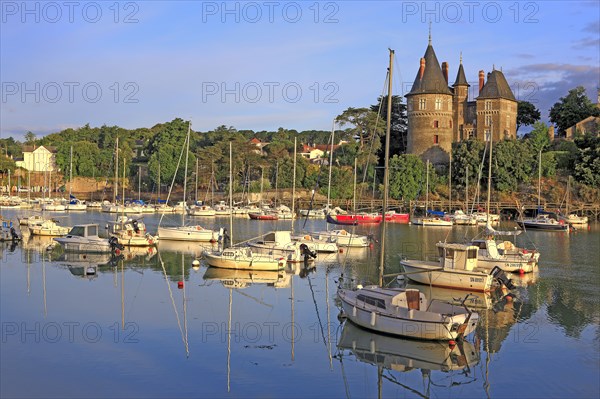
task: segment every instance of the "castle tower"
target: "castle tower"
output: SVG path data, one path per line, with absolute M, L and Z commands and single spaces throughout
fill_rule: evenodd
M 455 81 L 453 85 L 453 118 L 454 122 L 453 139 L 456 142 L 461 141 L 467 138 L 464 128 L 465 124 L 465 119 L 467 110 L 468 92 L 469 85 L 466 78 L 462 62 L 462 54 L 461 54 L 459 67 Z
M 479 95 L 476 100 L 477 106 L 477 139 L 488 141 L 491 131 L 494 141 L 516 138 L 517 102 L 502 72 L 494 69 L 487 76 L 487 81 L 480 90 Z
M 431 37 L 424 56 L 420 61 L 420 66 L 410 92 L 404 96 L 407 98 L 408 133 L 407 148 L 408 153 L 420 155 L 424 159 L 428 159 L 433 163 L 448 163 L 453 137 L 453 96 L 448 86 L 447 77 L 447 63 L 445 66 L 446 76 L 442 71 L 431 42 Z

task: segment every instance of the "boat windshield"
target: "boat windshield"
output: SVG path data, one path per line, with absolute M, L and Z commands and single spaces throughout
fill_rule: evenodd
M 74 226 L 69 233 L 69 235 L 76 236 L 84 237 L 85 235 L 85 227 L 83 226 Z

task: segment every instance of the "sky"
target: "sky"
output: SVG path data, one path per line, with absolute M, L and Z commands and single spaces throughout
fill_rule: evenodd
M 178 117 L 192 120 L 194 131 L 209 131 L 223 124 L 241 130 L 331 130 L 333 119 L 349 107 L 369 107 L 384 93 L 390 48 L 395 51 L 393 94 L 404 95 L 409 91 L 428 43 L 429 30 L 439 62 L 449 62 L 451 84 L 455 78 L 461 55 L 467 79 L 471 85 L 471 98 L 476 97 L 478 70 L 502 69 L 517 99 L 530 101 L 539 108 L 546 122 L 549 108 L 575 86 L 584 85 L 592 102 L 596 102 L 600 78 L 600 2 L 570 1 L 289 1 L 224 2 L 220 1 L 55 1 L 1 1 L 0 35 L 0 75 L 1 87 L 0 138 L 13 137 L 21 141 L 28 130 L 40 137 L 69 127 L 115 125 L 130 129 L 164 123 Z

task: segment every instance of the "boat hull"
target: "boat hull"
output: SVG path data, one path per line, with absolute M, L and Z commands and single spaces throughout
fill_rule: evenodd
M 429 312 L 397 307 L 393 315 L 375 312 L 371 307 L 353 297 L 350 290 L 340 289 L 338 293 L 345 315 L 353 323 L 367 329 L 379 332 L 403 337 L 428 340 L 446 340 L 457 339 L 461 333 L 452 325 L 462 325 L 468 321 L 464 334 L 467 335 L 474 331 L 478 320 L 477 314 L 472 314 L 469 320 L 467 314 L 461 314 L 437 318 L 432 316 Z
M 438 262 L 430 262 L 414 260 L 404 260 L 400 262 L 404 269 L 407 273 L 407 277 L 411 280 L 419 283 L 438 287 L 458 289 L 468 291 L 487 292 L 491 291 L 493 279 L 492 275 L 481 272 L 460 270 L 455 269 L 451 270 L 443 270 Z
M 211 230 L 205 229 L 200 226 L 187 226 L 183 227 L 158 227 L 158 237 L 162 240 L 188 241 L 199 242 L 216 242 L 218 239 L 218 233 Z
M 208 265 L 215 267 L 227 269 L 248 270 L 253 270 L 276 271 L 283 269 L 285 266 L 285 259 L 281 258 L 254 256 L 249 257 L 238 255 L 229 256 L 221 254 L 217 254 L 208 252 L 204 252 L 203 255 Z

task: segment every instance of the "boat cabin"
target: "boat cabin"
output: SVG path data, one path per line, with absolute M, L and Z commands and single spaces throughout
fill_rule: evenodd
M 398 294 L 393 297 L 391 301 L 392 305 L 404 308 L 416 310 L 427 310 L 427 300 L 424 294 L 417 289 L 406 289 L 405 291 Z
M 98 237 L 98 224 L 86 224 L 84 225 L 76 225 L 72 227 L 67 236 L 67 238 L 75 236 L 80 237 Z
M 264 235 L 262 240 L 256 242 L 259 244 L 268 245 L 276 246 L 274 247 L 284 246 L 292 242 L 291 235 L 291 231 L 274 231 L 276 232 L 271 232 Z
M 477 266 L 478 247 L 473 245 L 457 244 L 444 243 L 440 242 L 436 244 L 438 248 L 441 266 L 445 269 L 451 269 L 471 271 L 475 269 Z

